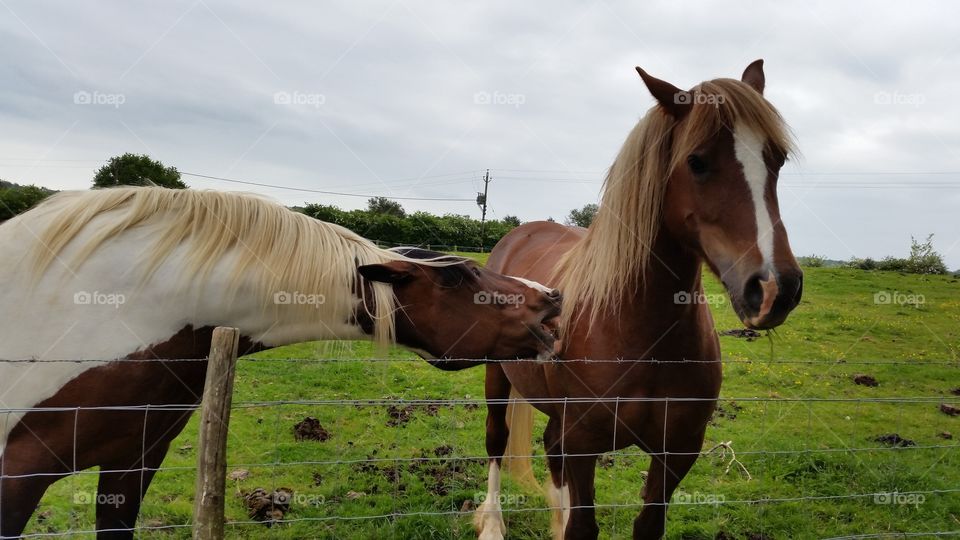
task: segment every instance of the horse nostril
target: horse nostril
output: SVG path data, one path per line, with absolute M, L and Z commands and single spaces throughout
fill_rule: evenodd
M 548 297 L 554 300 L 558 300 L 562 298 L 561 292 L 557 289 L 551 289 L 548 293 Z
M 761 282 L 764 277 L 759 274 L 753 274 L 747 281 L 744 287 L 743 296 L 746 306 L 751 310 L 758 313 L 763 303 L 764 297 L 764 290 Z
M 785 291 L 793 291 L 793 293 L 789 296 L 794 306 L 799 304 L 802 297 L 803 287 L 803 274 L 798 274 L 800 275 L 781 278 Z

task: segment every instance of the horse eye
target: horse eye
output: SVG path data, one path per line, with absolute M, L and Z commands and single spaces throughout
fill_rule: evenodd
M 707 164 L 703 159 L 698 156 L 694 155 L 690 155 L 687 159 L 687 163 L 692 173 L 696 175 L 702 175 L 708 172 L 708 168 Z

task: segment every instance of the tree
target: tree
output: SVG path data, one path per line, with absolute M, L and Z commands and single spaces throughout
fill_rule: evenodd
M 125 154 L 111 158 L 108 163 L 99 169 L 94 177 L 93 186 L 97 188 L 112 187 L 121 185 L 140 186 L 157 186 L 176 189 L 183 189 L 189 187 L 180 180 L 180 174 L 175 167 L 166 167 L 160 162 L 152 159 L 148 156 L 129 153 Z
M 933 234 L 929 234 L 925 242 L 920 242 L 911 236 L 911 244 L 910 255 L 907 261 L 906 268 L 909 273 L 922 274 L 947 274 L 948 272 L 941 254 L 935 251 L 932 244 Z
M 511 228 L 518 227 L 521 223 L 519 218 L 515 216 L 511 215 L 507 215 L 501 220 L 503 224 L 507 225 Z
M 568 225 L 574 225 L 582 227 L 589 227 L 597 214 L 598 209 L 598 205 L 592 203 L 584 206 L 580 209 L 575 209 L 571 211 L 565 222 Z
M 368 211 L 373 213 L 390 215 L 402 218 L 406 216 L 405 211 L 399 202 L 383 197 L 376 197 L 368 199 Z
M 31 185 L 26 186 L 0 181 L 0 221 L 4 221 L 28 210 L 50 195 L 54 193 L 54 191 L 44 188 Z

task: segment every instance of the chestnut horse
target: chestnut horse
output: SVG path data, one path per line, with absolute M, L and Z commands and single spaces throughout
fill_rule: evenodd
M 307 340 L 373 338 L 382 343 L 397 342 L 434 357 L 507 359 L 534 356 L 553 346 L 541 323 L 558 313 L 558 294 L 533 282 L 501 276 L 463 259 L 416 251 L 387 251 L 341 227 L 313 219 L 258 197 L 238 194 L 152 188 L 118 188 L 109 190 L 62 193 L 0 226 L 0 284 L 0 497 L 0 537 L 19 537 L 48 486 L 58 479 L 91 467 L 100 466 L 96 511 L 97 538 L 132 538 L 140 503 L 173 438 L 183 429 L 202 394 L 212 328 L 222 325 L 240 328 L 242 354 Z M 475 295 L 492 291 L 523 296 L 523 304 L 476 303 Z
M 564 295 L 558 361 L 489 363 L 486 368 L 487 448 L 490 458 L 487 499 L 474 518 L 482 539 L 502 538 L 505 530 L 498 501 L 501 456 L 518 461 L 506 463 L 524 478 L 530 477 L 532 405 L 549 416 L 544 438 L 551 483 L 547 493 L 554 511 L 554 538 L 596 539 L 599 531 L 595 517 L 594 480 L 597 455 L 635 445 L 652 456 L 643 496 L 644 507 L 632 526 L 634 539 L 657 539 L 664 533 L 667 506 L 675 489 L 697 459 L 722 381 L 719 344 L 709 308 L 702 300 L 701 267 L 704 263 L 721 279 L 742 322 L 750 328 L 767 329 L 782 324 L 801 298 L 802 274 L 790 248 L 779 211 L 776 189 L 778 173 L 793 145 L 780 115 L 764 97 L 762 60 L 747 67 L 741 80 L 715 79 L 683 91 L 636 68 L 657 103 L 630 133 L 607 176 L 597 217 L 589 229 L 566 227 L 550 222 L 528 223 L 513 230 L 493 249 L 487 268 L 557 286 Z M 508 412 L 509 397 L 525 397 Z

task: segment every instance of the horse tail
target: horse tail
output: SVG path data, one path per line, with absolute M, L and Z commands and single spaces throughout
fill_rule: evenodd
M 506 411 L 506 419 L 509 431 L 508 439 L 503 461 L 504 468 L 520 486 L 531 491 L 538 491 L 542 489 L 533 472 L 532 463 L 532 434 L 534 415 L 533 407 L 525 401 L 515 389 L 511 388 L 509 401 Z

